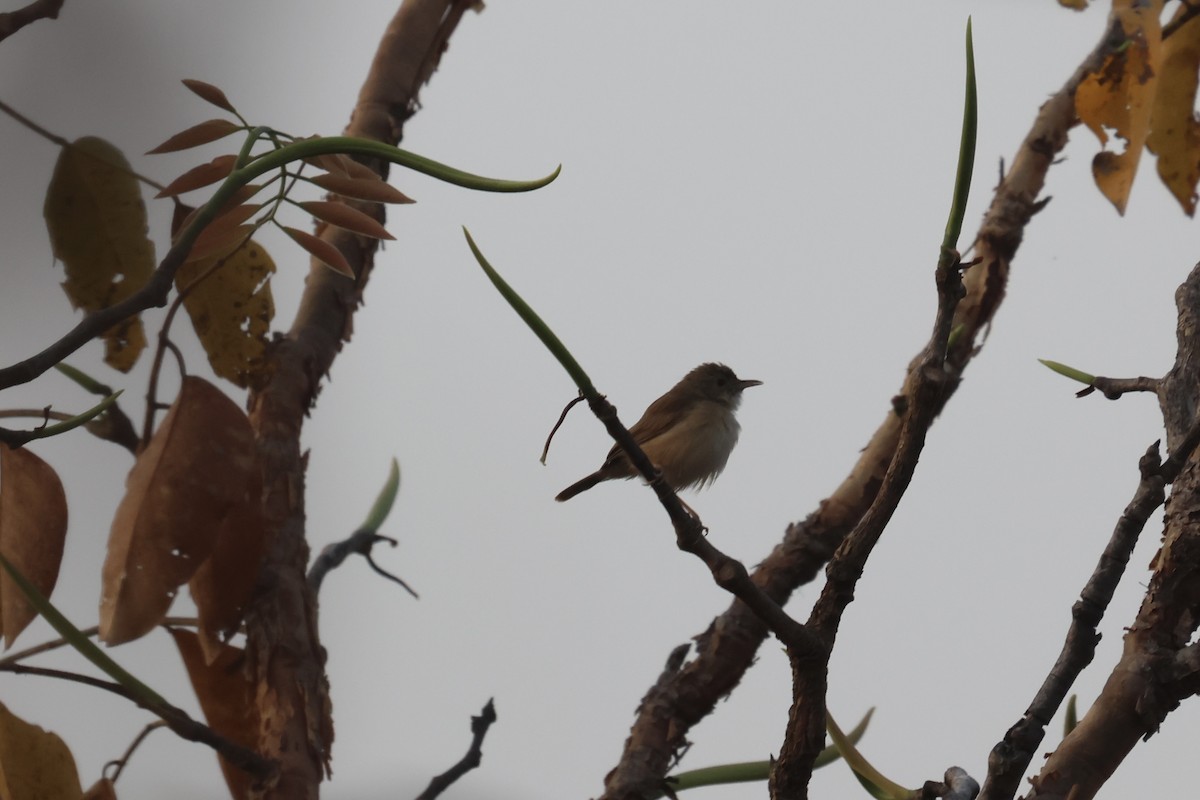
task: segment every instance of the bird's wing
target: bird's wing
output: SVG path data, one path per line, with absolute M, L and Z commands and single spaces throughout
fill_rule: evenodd
M 680 398 L 669 393 L 654 401 L 646 410 L 642 416 L 629 430 L 632 437 L 639 445 L 643 445 L 674 427 L 681 419 L 685 410 L 695 398 Z M 609 452 L 606 463 L 626 457 L 618 445 L 614 445 Z

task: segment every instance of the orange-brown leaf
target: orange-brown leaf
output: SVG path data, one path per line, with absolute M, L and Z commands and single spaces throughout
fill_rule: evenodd
M 171 228 L 171 234 L 173 242 L 178 236 L 179 232 L 185 229 L 192 221 L 198 212 L 196 208 L 185 204 L 175 198 L 176 207 L 173 216 Z M 242 205 L 255 194 L 263 188 L 263 184 L 249 184 L 236 189 L 223 206 L 219 214 L 224 214 L 233 209 Z M 261 204 L 257 207 L 261 209 Z
M 155 268 L 154 246 L 147 236 L 147 219 L 140 186 L 123 154 L 112 145 L 96 137 L 82 137 L 61 151 L 44 203 L 44 214 L 54 254 L 65 265 L 66 277 L 63 287 L 74 306 L 91 312 L 123 301 L 147 283 Z M 107 364 L 123 371 L 130 369 L 146 344 L 140 318 L 134 317 L 105 332 Z
M 320 154 L 322 155 L 312 156 L 304 159 L 305 162 L 327 172 L 344 177 L 351 177 L 348 168 L 344 163 L 345 159 L 339 154 Z
M 1106 130 L 1114 130 L 1125 144 L 1123 153 L 1103 151 L 1093 159 L 1093 174 L 1098 187 L 1120 213 L 1124 212 L 1148 134 L 1162 56 L 1161 28 L 1156 8 L 1137 6 L 1127 1 L 1114 4 L 1113 15 L 1120 20 L 1127 37 L 1127 46 L 1109 55 L 1099 70 L 1091 74 L 1080 84 L 1075 97 L 1076 113 L 1104 145 L 1108 138 Z M 1162 2 L 1149 4 L 1160 9 Z
M 344 203 L 329 201 L 309 201 L 298 203 L 301 207 L 315 218 L 352 232 L 378 239 L 395 239 L 378 221 L 366 214 Z
M 0 552 L 45 596 L 50 596 L 56 583 L 64 548 L 68 517 L 66 499 L 62 484 L 53 468 L 27 449 L 12 449 L 0 443 Z M 37 613 L 8 575 L 0 573 L 0 628 L 7 648 L 24 628 L 36 617 Z
M 371 168 L 350 156 L 342 156 L 343 160 L 343 166 L 350 178 L 360 179 L 382 181 L 382 177 Z
M 209 162 L 193 168 L 181 175 L 169 184 L 156 195 L 157 198 L 169 197 L 185 193 L 221 181 L 232 172 L 236 162 L 236 155 L 223 155 L 215 158 Z
M 135 639 L 153 629 L 165 617 L 179 586 L 188 581 L 212 551 L 221 525 L 237 507 L 248 502 L 249 488 L 259 476 L 253 432 L 243 411 L 216 387 L 197 377 L 186 377 L 175 402 L 129 474 L 125 494 L 115 514 L 102 575 L 100 634 L 105 643 L 116 644 Z
M 161 144 L 147 152 L 147 154 L 159 154 L 184 150 L 210 143 L 243 129 L 240 125 L 225 119 L 211 119 L 188 128 L 172 136 Z
M 260 720 L 254 700 L 256 687 L 244 674 L 245 653 L 241 649 L 223 645 L 216 659 L 211 661 L 205 658 L 196 634 L 189 631 L 171 628 L 170 633 L 174 639 L 207 723 L 216 733 L 241 746 L 253 749 L 256 743 Z M 220 764 L 232 797 L 241 798 L 250 797 L 251 779 L 247 773 L 230 765 L 221 757 Z
M 184 264 L 176 275 L 176 286 L 181 289 L 191 287 L 184 298 L 184 306 L 216 374 L 242 387 L 251 386 L 254 377 L 263 369 L 267 335 L 274 311 L 270 280 L 276 266 L 267 252 L 256 242 L 250 241 L 232 253 L 220 252 L 207 259 Z
M 414 201 L 377 176 L 373 179 L 348 177 L 331 174 L 315 175 L 308 180 L 327 191 L 347 197 L 369 201 L 398 204 L 413 203 Z
M 331 244 L 313 235 L 301 230 L 290 227 L 283 226 L 284 231 L 303 248 L 320 261 L 335 271 L 353 279 L 354 274 L 352 269 L 340 251 Z
M 236 110 L 229 101 L 223 91 L 214 85 L 194 79 L 185 79 L 181 82 L 191 91 L 206 101 L 222 109 L 236 114 Z
M 242 225 L 262 208 L 262 204 L 246 204 L 228 208 L 220 213 L 199 235 L 193 244 L 188 260 L 196 260 L 205 256 L 196 253 L 207 250 L 206 256 L 216 252 L 219 248 L 213 247 L 213 242 L 228 239 L 227 233 L 232 230 L 249 227 Z M 178 230 L 184 230 L 191 224 L 198 210 L 193 208 L 188 216 L 179 223 Z
M 191 250 L 185 263 L 194 263 L 211 259 L 228 253 L 248 239 L 256 229 L 254 225 L 247 224 L 229 227 L 225 226 L 218 228 L 208 228 L 198 237 Z
M 83 794 L 76 765 L 69 749 L 59 736 L 27 722 L 12 714 L 4 705 L 0 703 L 0 798 L 37 798 L 41 800 L 77 800 Z
M 1195 213 L 1197 198 L 1197 185 L 1200 180 L 1200 125 L 1194 114 L 1200 70 L 1200 17 L 1195 17 L 1179 27 L 1164 43 L 1161 73 L 1152 111 L 1151 130 L 1146 145 L 1157 156 L 1158 175 L 1190 217 Z M 1189 10 L 1182 4 L 1175 14 L 1176 19 Z

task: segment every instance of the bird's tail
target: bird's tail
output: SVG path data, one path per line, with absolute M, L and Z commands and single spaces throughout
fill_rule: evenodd
M 568 487 L 558 494 L 555 498 L 557 502 L 563 502 L 595 486 L 608 478 L 600 470 L 589 475 Z

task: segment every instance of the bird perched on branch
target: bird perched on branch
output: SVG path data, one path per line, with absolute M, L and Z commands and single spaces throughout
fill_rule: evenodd
M 705 363 L 695 368 L 667 392 L 652 403 L 628 431 L 650 460 L 662 473 L 664 480 L 676 491 L 689 487 L 702 487 L 712 482 L 723 470 L 738 439 L 740 428 L 735 416 L 743 391 L 749 387 L 761 385 L 761 381 L 739 379 L 731 369 L 723 364 Z M 638 473 L 620 446 L 614 446 L 599 469 L 560 492 L 555 499 L 561 503 L 603 481 L 634 478 Z

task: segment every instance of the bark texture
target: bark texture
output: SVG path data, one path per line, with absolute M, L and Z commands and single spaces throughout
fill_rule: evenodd
M 260 788 L 261 797 L 283 800 L 311 800 L 319 795 L 319 784 L 329 773 L 333 729 L 324 651 L 319 641 L 316 600 L 305 580 L 310 551 L 305 534 L 305 459 L 299 442 L 303 423 L 342 344 L 350 339 L 353 316 L 372 268 L 377 241 L 321 225 L 317 234 L 340 249 L 357 275 L 352 281 L 317 263 L 312 264 L 298 313 L 289 331 L 269 347 L 267 380 L 253 391 L 248 405 L 264 470 L 264 507 L 270 540 L 254 600 L 247 613 L 247 669 L 256 689 L 256 711 L 261 722 L 257 750 L 279 762 L 279 777 L 274 785 Z M 419 88 L 431 76 L 460 17 L 474 3 L 443 0 L 406 0 L 387 27 L 345 133 L 398 145 L 405 121 L 415 112 Z M 382 206 L 358 206 L 383 221 Z M 371 164 L 380 174 L 386 174 L 386 164 Z

